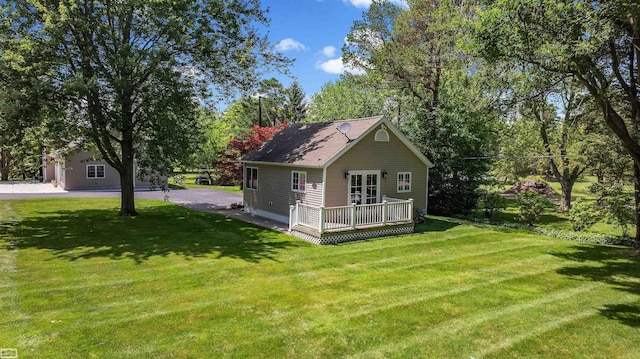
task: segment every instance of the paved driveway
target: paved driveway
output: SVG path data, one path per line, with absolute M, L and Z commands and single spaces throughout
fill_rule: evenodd
M 136 191 L 136 198 L 167 200 L 179 204 L 196 208 L 222 209 L 229 208 L 233 204 L 242 202 L 242 195 L 240 194 L 210 189 L 173 189 L 168 192 L 142 190 L 144 191 Z M 10 182 L 0 182 L 0 199 L 23 198 L 64 197 L 97 197 L 116 198 L 120 197 L 120 191 L 66 191 L 59 187 L 55 187 L 50 183 L 44 183 L 29 181 L 12 181 Z
M 191 209 L 221 214 L 284 233 L 288 231 L 288 226 L 282 223 L 255 216 L 240 210 L 230 209 L 235 204 L 242 204 L 242 195 L 240 194 L 210 189 L 173 189 L 166 193 L 159 191 L 136 191 L 135 198 L 167 200 Z M 27 182 L 0 182 L 0 199 L 29 198 L 98 197 L 109 198 L 120 198 L 120 191 L 65 191 L 59 188 L 55 188 L 49 183 Z

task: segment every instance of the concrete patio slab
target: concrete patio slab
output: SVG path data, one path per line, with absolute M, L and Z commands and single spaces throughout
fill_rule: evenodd
M 55 187 L 50 183 L 44 183 L 36 181 L 10 181 L 4 182 L 0 182 L 0 193 L 5 194 L 14 193 L 12 194 L 26 193 L 36 193 L 40 194 L 49 193 L 66 193 L 66 191 L 60 187 Z

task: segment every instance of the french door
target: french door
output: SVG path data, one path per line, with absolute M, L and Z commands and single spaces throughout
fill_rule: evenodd
M 380 200 L 379 180 L 380 176 L 380 171 L 350 171 L 349 188 L 349 204 L 354 203 L 358 205 L 363 204 L 367 204 L 378 203 Z

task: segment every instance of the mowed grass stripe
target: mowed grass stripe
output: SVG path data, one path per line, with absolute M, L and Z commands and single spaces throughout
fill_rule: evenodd
M 480 272 L 473 270 L 465 270 L 462 266 L 458 272 L 450 272 L 445 275 L 428 275 L 434 273 L 428 273 L 419 279 L 412 279 L 409 283 L 387 285 L 371 288 L 367 287 L 360 290 L 342 290 L 343 288 L 334 289 L 323 287 L 319 288 L 320 294 L 331 293 L 331 299 L 324 299 L 313 305 L 314 309 L 332 311 L 349 306 L 350 303 L 354 303 L 378 305 L 378 301 L 383 305 L 389 305 L 391 300 L 398 297 L 400 301 L 406 300 L 409 294 L 420 291 L 429 291 L 429 296 L 444 296 L 443 290 L 451 290 L 450 288 L 457 285 L 461 282 L 468 285 L 481 286 L 487 285 L 487 278 L 484 272 Z M 542 255 L 520 262 L 502 262 L 491 267 L 494 273 L 511 272 L 520 273 L 522 268 L 529 268 L 529 265 L 534 263 L 539 266 L 544 265 L 543 272 L 552 271 L 555 260 L 547 255 Z M 398 279 L 404 277 L 403 273 L 398 273 Z M 439 271 L 435 267 L 433 271 Z
M 411 234 L 403 236 L 395 236 L 376 238 L 364 241 L 349 242 L 331 246 L 321 246 L 312 254 L 303 257 L 309 260 L 318 259 L 337 258 L 353 256 L 354 254 L 361 255 L 368 253 L 376 254 L 387 253 L 394 251 L 402 252 L 407 250 L 412 251 L 423 246 L 430 247 L 432 244 L 440 242 L 448 242 L 463 237 L 474 236 L 476 233 L 470 234 L 468 229 L 473 229 L 473 226 L 461 225 L 452 228 L 446 232 L 437 232 L 437 236 L 432 237 L 428 237 L 422 234 Z M 476 229 L 477 234 L 486 234 L 499 233 L 488 229 L 481 230 Z M 394 240 L 401 237 L 401 241 Z
M 427 332 L 422 332 L 406 338 L 400 342 L 389 343 L 383 346 L 372 348 L 370 350 L 350 356 L 352 358 L 365 358 L 374 353 L 392 353 L 414 347 L 421 347 L 433 340 L 433 333 L 437 333 L 438 336 L 452 336 L 462 331 L 466 332 L 473 328 L 502 316 L 517 314 L 523 311 L 537 307 L 544 306 L 579 295 L 585 294 L 597 287 L 595 284 L 585 284 L 568 290 L 553 292 L 546 296 L 527 301 L 496 310 L 492 310 L 487 312 L 483 311 L 479 314 L 451 319 L 435 326 Z
M 282 323 L 292 318 L 300 317 L 310 310 L 317 312 L 318 321 L 325 324 L 330 318 L 324 318 L 322 313 L 331 312 L 330 308 L 349 308 L 348 303 L 358 302 L 363 303 L 370 298 L 391 298 L 409 293 L 413 290 L 424 289 L 427 283 L 435 287 L 451 283 L 453 276 L 438 278 L 438 282 L 426 277 L 422 283 L 414 283 L 409 286 L 397 287 L 365 293 L 345 293 L 339 296 L 332 296 L 328 301 L 325 297 L 319 306 L 310 302 L 305 302 L 299 306 L 291 308 L 280 308 L 281 314 L 278 319 Z M 157 299 L 162 301 L 162 307 L 155 305 L 155 301 L 145 301 L 150 307 L 137 307 L 135 311 L 139 314 L 132 318 L 125 318 L 122 322 L 126 322 L 136 319 L 143 319 L 157 315 L 167 315 L 193 309 L 211 306 L 216 302 L 219 306 L 223 306 L 225 295 L 233 294 L 233 285 L 229 285 L 228 289 L 223 286 L 215 287 L 199 288 L 169 295 L 163 295 Z M 496 266 L 500 270 L 515 269 L 543 259 L 542 256 L 528 260 L 523 263 L 509 263 Z M 435 292 L 431 291 L 425 300 L 459 293 L 455 291 L 447 293 Z M 185 298 L 191 298 L 193 293 L 198 294 L 199 300 L 198 304 L 183 303 Z M 364 315 L 368 313 L 355 313 L 351 315 L 336 317 L 338 321 L 347 320 L 359 315 Z M 263 297 L 253 297 L 253 302 L 258 302 L 270 297 L 271 293 L 267 291 Z M 241 302 L 227 301 L 226 306 L 230 307 L 234 304 L 240 306 L 245 305 Z M 99 308 L 89 314 L 89 318 L 101 315 Z M 111 325 L 115 322 L 92 322 L 92 325 Z M 317 297 L 319 293 L 307 292 L 309 298 Z M 376 303 L 377 310 L 383 310 L 386 308 L 379 306 L 385 303 Z M 477 287 L 490 285 L 486 283 L 478 283 Z M 108 309 L 113 306 L 107 306 L 102 309 Z M 390 294 L 397 291 L 394 297 Z M 466 291 L 474 288 L 467 287 Z M 483 278 L 478 278 L 479 282 Z M 307 288 L 299 288 L 303 290 Z
M 592 318 L 600 314 L 601 309 L 599 304 L 596 300 L 587 301 L 577 312 L 555 310 L 552 312 L 556 315 L 545 315 L 549 320 L 537 322 L 535 326 L 530 326 L 517 333 L 508 333 L 502 337 L 495 340 L 489 345 L 478 351 L 478 358 L 491 357 L 495 357 L 497 352 L 503 352 L 499 357 L 514 357 L 510 352 L 511 348 L 522 342 L 546 336 L 551 332 L 560 333 L 555 337 L 562 336 L 563 327 L 573 325 L 588 318 Z M 637 297 L 630 295 L 624 295 L 619 297 L 615 298 L 616 303 L 622 304 L 637 303 Z M 583 352 L 587 349 L 586 353 L 578 354 L 580 356 L 594 352 L 585 348 L 580 348 Z M 620 354 L 626 350 L 623 347 Z M 589 295 L 584 298 L 592 298 Z M 609 344 L 615 347 L 615 343 Z M 563 309 L 561 307 L 552 309 Z M 571 351 L 571 347 L 566 348 Z
M 18 220 L 18 216 L 13 210 L 8 202 L 0 201 L 0 312 L 3 319 L 0 324 L 0 328 L 9 324 L 19 324 L 29 317 L 22 308 L 19 291 L 19 283 L 17 279 L 18 266 L 17 259 L 17 250 L 11 240 L 11 232 L 13 232 L 15 224 Z M 3 330 L 0 330 L 0 344 L 5 343 L 4 337 Z
M 8 338 L 25 352 L 39 356 L 88 357 L 297 357 L 469 357 L 476 354 L 491 357 L 536 357 L 543 349 L 546 357 L 568 357 L 557 344 L 544 343 L 570 339 L 571 345 L 589 347 L 596 357 L 612 357 L 608 343 L 594 335 L 579 341 L 586 326 L 598 325 L 592 332 L 612 333 L 606 339 L 619 338 L 625 346 L 623 353 L 640 352 L 637 327 L 602 311 L 611 307 L 632 310 L 640 304 L 632 259 L 617 256 L 616 249 L 558 241 L 514 231 L 492 231 L 490 227 L 449 223 L 444 219 L 431 219 L 435 231 L 335 246 L 312 246 L 292 238 L 206 213 L 198 213 L 163 203 L 143 202 L 143 216 L 131 221 L 120 221 L 109 208 L 117 207 L 117 200 L 94 200 L 91 205 L 48 200 L 46 208 L 35 200 L 20 202 L 21 227 L 16 275 L 20 303 L 29 315 L 26 325 L 0 327 Z M 595 309 L 594 314 L 572 320 L 526 338 L 527 332 L 564 317 Z M 86 235 L 86 229 L 76 230 L 68 225 L 86 214 L 96 234 L 89 240 L 77 237 Z M 60 227 L 47 230 L 46 236 L 27 238 L 45 224 L 48 218 L 58 218 Z M 108 233 L 116 230 L 126 222 L 126 239 L 121 234 L 112 242 Z M 108 251 L 111 245 L 130 249 L 134 252 Z M 509 346 L 500 347 L 506 338 L 513 340 Z M 47 243 L 47 237 L 60 242 Z
M 510 245 L 510 241 L 497 242 L 485 245 L 470 245 L 466 248 L 469 252 L 462 254 L 455 254 L 441 258 L 403 265 L 398 265 L 403 263 L 395 263 L 396 265 L 382 267 L 378 265 L 381 262 L 375 262 L 367 265 L 376 269 L 385 269 L 389 271 L 402 271 L 413 270 L 429 266 L 453 261 L 457 261 L 479 257 L 489 256 L 499 254 L 505 254 L 509 252 L 516 252 L 534 247 L 544 246 L 546 244 L 540 243 L 527 243 L 517 240 L 517 245 Z M 433 255 L 418 254 L 420 255 L 408 255 L 407 261 L 411 262 L 417 258 L 428 257 L 433 258 Z M 486 247 L 489 247 L 493 249 L 481 250 Z M 456 251 L 455 248 L 451 250 Z M 501 245 L 496 245 L 498 243 Z
M 450 289 L 443 291 L 417 292 L 403 291 L 404 295 L 397 303 L 392 301 L 397 298 L 388 296 L 383 293 L 378 293 L 374 296 L 364 296 L 360 298 L 345 298 L 346 302 L 342 305 L 338 305 L 333 308 L 328 308 L 324 306 L 312 306 L 313 315 L 304 316 L 303 313 L 297 313 L 284 317 L 296 318 L 305 317 L 305 323 L 299 325 L 300 330 L 298 335 L 312 337 L 314 332 L 322 328 L 337 328 L 345 326 L 359 327 L 355 322 L 365 317 L 369 317 L 381 311 L 392 312 L 397 312 L 398 307 L 406 308 L 423 305 L 424 302 L 438 303 L 447 301 L 447 297 L 458 296 L 465 293 L 516 279 L 521 276 L 512 276 L 501 280 L 494 280 L 488 283 L 479 283 L 474 286 L 469 286 L 464 288 Z M 261 335 L 261 340 L 270 341 L 283 336 L 276 331 Z M 368 303 L 364 297 L 378 298 L 375 302 Z M 543 275 L 548 271 L 539 271 L 528 275 Z M 591 286 L 578 292 L 583 292 L 592 288 Z M 394 304 L 384 305 L 389 302 Z M 406 299 L 409 295 L 412 299 Z M 554 270 L 550 267 L 549 271 Z

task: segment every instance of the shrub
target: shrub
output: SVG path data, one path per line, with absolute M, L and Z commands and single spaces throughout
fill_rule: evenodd
M 590 192 L 597 195 L 596 205 L 604 212 L 604 218 L 607 223 L 612 224 L 618 227 L 622 230 L 623 236 L 629 236 L 629 225 L 634 224 L 634 216 L 631 196 L 623 192 L 623 183 L 614 183 L 606 185 L 595 183 L 590 187 Z
M 506 201 L 499 193 L 495 192 L 491 192 L 483 189 L 479 191 L 480 195 L 478 203 L 478 208 L 484 211 L 484 214 L 487 219 L 491 219 L 495 213 L 499 212 L 506 209 Z
M 541 216 L 544 210 L 550 203 L 546 197 L 532 192 L 522 191 L 516 195 L 516 201 L 519 207 L 519 213 L 518 220 L 523 223 L 529 226 L 533 226 L 534 222 Z
M 230 141 L 226 148 L 217 153 L 217 158 L 212 164 L 214 168 L 211 175 L 217 178 L 216 184 L 221 185 L 241 185 L 243 177 L 242 168 L 240 161 L 242 158 L 261 145 L 287 126 L 289 122 L 285 121 L 273 127 L 265 127 L 253 126 L 250 132 L 244 135 Z
M 571 223 L 573 230 L 577 232 L 582 231 L 594 225 L 599 219 L 601 214 L 590 204 L 581 200 L 576 200 L 573 204 L 570 210 L 569 215 L 569 219 Z

